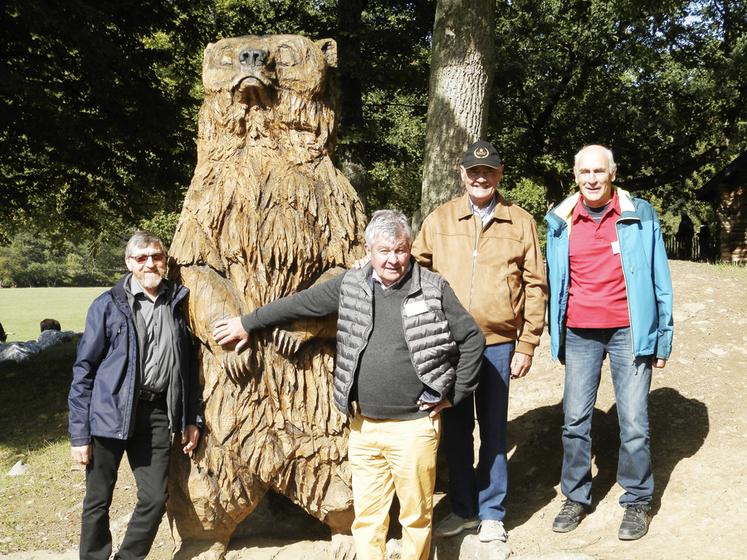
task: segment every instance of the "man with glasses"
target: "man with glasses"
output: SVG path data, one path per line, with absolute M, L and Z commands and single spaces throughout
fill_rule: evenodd
M 411 251 L 419 264 L 444 276 L 465 308 L 469 311 L 486 337 L 479 383 L 475 394 L 444 412 L 444 432 L 449 474 L 449 494 L 452 512 L 435 527 L 434 534 L 441 537 L 452 536 L 479 526 L 479 541 L 506 541 L 507 534 L 503 525 L 508 483 L 506 441 L 509 381 L 527 375 L 544 326 L 546 291 L 545 272 L 535 222 L 529 213 L 504 199 L 496 190 L 503 175 L 503 165 L 495 147 L 486 141 L 477 141 L 467 148 L 461 161 L 460 174 L 466 193 L 462 196 L 442 205 L 425 219 Z M 474 469 L 474 442 L 475 411 L 480 428 L 480 445 L 478 465 Z
M 574 174 L 580 191 L 565 200 L 547 215 L 547 260 L 550 298 L 548 318 L 552 357 L 565 363 L 563 446 L 564 452 L 561 476 L 561 490 L 566 499 L 553 523 L 553 531 L 562 533 L 574 530 L 591 508 L 591 423 L 604 357 L 609 356 L 620 431 L 620 442 L 617 481 L 624 490 L 619 503 L 626 509 L 617 536 L 622 540 L 637 540 L 647 533 L 654 485 L 651 467 L 648 404 L 652 367 L 663 368 L 670 354 L 672 342 L 672 287 L 665 248 L 657 216 L 650 204 L 613 185 L 617 171 L 612 152 L 603 146 L 589 145 L 575 155 Z
M 125 260 L 129 273 L 117 285 L 94 300 L 88 312 L 85 330 L 78 346 L 69 398 L 69 428 L 72 460 L 86 467 L 86 494 L 83 504 L 80 552 L 80 559 L 108 559 L 113 548 L 109 524 L 109 509 L 120 462 L 125 451 L 137 485 L 137 503 L 121 545 L 113 558 L 144 559 L 149 552 L 165 509 L 167 494 L 167 480 L 172 432 L 181 432 L 182 451 L 190 456 L 197 446 L 201 425 L 201 398 L 194 351 L 182 308 L 188 289 L 165 280 L 166 256 L 162 240 L 148 232 L 137 232 L 127 241 Z

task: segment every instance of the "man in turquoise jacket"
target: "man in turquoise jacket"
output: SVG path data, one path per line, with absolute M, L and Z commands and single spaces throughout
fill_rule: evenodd
M 572 532 L 591 508 L 591 423 L 604 357 L 609 355 L 620 429 L 620 445 L 617 480 L 624 491 L 619 503 L 626 509 L 617 536 L 622 540 L 636 540 L 647 533 L 654 485 L 651 467 L 648 404 L 652 367 L 663 368 L 671 352 L 673 326 L 672 317 L 672 288 L 666 253 L 657 216 L 650 204 L 612 185 L 617 171 L 612 152 L 603 146 L 591 145 L 583 148 L 575 157 L 574 174 L 580 190 L 548 213 L 547 254 L 549 294 L 549 326 L 552 356 L 565 364 L 563 445 L 564 453 L 560 487 L 566 499 L 553 524 L 555 532 Z

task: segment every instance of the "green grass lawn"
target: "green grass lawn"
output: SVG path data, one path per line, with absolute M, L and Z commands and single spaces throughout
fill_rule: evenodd
M 0 506 L 0 555 L 22 551 L 45 550 L 60 552 L 77 548 L 79 535 L 81 507 L 85 485 L 85 471 L 71 461 L 67 427 L 67 397 L 71 382 L 77 339 L 48 349 L 19 364 L 12 362 L 0 362 Z M 64 330 L 83 331 L 87 310 L 92 300 L 107 288 L 24 288 L 20 289 L 0 289 L 0 321 L 11 334 L 8 339 L 32 340 L 38 336 L 40 319 L 50 317 L 59 320 Z M 134 479 L 124 459 L 110 512 L 112 520 L 121 519 L 132 511 L 136 499 Z M 167 523 L 163 522 L 149 560 L 165 560 L 171 547 Z M 19 459 L 28 465 L 28 473 L 14 478 L 5 475 Z
M 85 471 L 71 461 L 67 428 L 67 396 L 72 376 L 71 367 L 74 360 L 77 340 L 48 349 L 19 364 L 12 362 L 0 363 L 0 486 L 0 555 L 22 551 L 45 550 L 60 552 L 77 548 L 80 528 L 80 518 L 85 485 Z M 119 474 L 119 480 L 110 512 L 112 520 L 118 520 L 132 511 L 136 499 L 134 480 L 125 459 Z M 166 560 L 171 544 L 167 523 L 163 522 L 153 551 L 148 556 L 149 560 Z M 11 477 L 5 475 L 19 459 L 29 466 L 24 476 Z
M 0 288 L 0 321 L 8 335 L 8 341 L 21 341 L 36 340 L 39 333 L 39 322 L 46 318 L 58 319 L 63 329 L 82 333 L 85 323 L 86 313 L 90 303 L 109 287 L 95 287 L 92 288 Z

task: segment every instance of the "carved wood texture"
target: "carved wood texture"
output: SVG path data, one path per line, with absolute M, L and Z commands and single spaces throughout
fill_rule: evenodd
M 268 488 L 281 493 L 336 530 L 346 531 L 352 519 L 350 475 L 346 461 L 348 427 L 344 417 L 332 405 L 333 339 L 314 336 L 325 328 L 324 321 L 306 321 L 297 335 L 306 342 L 290 357 L 280 352 L 271 333 L 252 332 L 250 348 L 239 355 L 216 346 L 210 336 L 212 324 L 220 318 L 244 314 L 268 302 L 309 286 L 330 269 L 349 266 L 363 254 L 364 211 L 357 194 L 330 159 L 336 133 L 329 71 L 336 63 L 335 43 L 329 40 L 315 42 L 300 36 L 251 36 L 221 40 L 206 47 L 203 66 L 204 100 L 199 114 L 198 161 L 170 253 L 170 274 L 189 288 L 189 322 L 199 342 L 201 380 L 204 387 L 206 430 L 194 465 L 176 457 L 169 512 L 179 540 L 227 541 L 236 525 L 250 513 Z

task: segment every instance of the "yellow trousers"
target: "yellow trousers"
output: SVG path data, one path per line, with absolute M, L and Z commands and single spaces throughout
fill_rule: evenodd
M 440 417 L 432 418 L 427 416 L 413 420 L 377 420 L 364 417 L 359 414 L 352 419 L 348 454 L 352 477 L 352 487 L 355 516 L 352 531 L 358 560 L 384 560 L 390 508 L 395 491 L 400 503 L 399 521 L 402 526 L 402 544 L 401 559 L 406 560 L 427 560 L 429 556 L 432 524 L 433 498 L 436 470 L 436 457 L 441 429 Z

